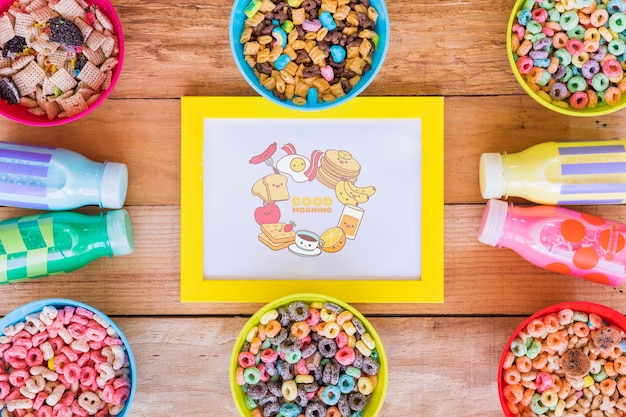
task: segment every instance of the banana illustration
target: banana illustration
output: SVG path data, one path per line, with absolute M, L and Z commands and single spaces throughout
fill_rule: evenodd
M 338 181 L 335 190 L 337 197 L 342 203 L 355 205 L 367 202 L 369 198 L 375 191 L 375 187 L 367 187 L 363 188 L 355 187 L 351 182 L 344 180 Z M 362 190 L 366 190 L 366 192 L 360 191 Z
M 344 204 L 353 205 L 358 205 L 359 201 L 355 198 L 351 196 L 349 191 L 347 190 L 345 185 L 346 181 L 338 181 L 335 187 L 335 193 L 339 201 Z
M 376 189 L 374 186 L 360 187 L 358 187 L 354 184 L 348 181 L 345 182 L 347 182 L 346 187 L 347 188 L 351 190 L 352 192 L 360 194 L 365 194 L 370 197 L 375 193 Z

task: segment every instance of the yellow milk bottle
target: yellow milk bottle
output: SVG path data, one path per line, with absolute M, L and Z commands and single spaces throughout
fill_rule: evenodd
M 514 154 L 498 153 L 483 153 L 480 158 L 480 186 L 482 197 L 488 199 L 497 198 L 520 197 L 539 204 L 561 205 L 606 204 L 623 204 L 626 199 L 626 140 L 609 140 L 605 141 L 555 142 L 541 143 Z

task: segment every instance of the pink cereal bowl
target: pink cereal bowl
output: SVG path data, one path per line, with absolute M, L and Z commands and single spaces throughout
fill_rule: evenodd
M 511 343 L 519 336 L 520 332 L 525 331 L 530 323 L 537 318 L 541 318 L 553 313 L 557 313 L 562 310 L 569 309 L 576 312 L 593 313 L 599 316 L 605 324 L 614 326 L 622 330 L 626 330 L 626 316 L 619 312 L 603 305 L 587 302 L 577 301 L 565 302 L 549 306 L 538 311 L 526 319 L 517 327 L 508 340 L 505 345 L 498 365 L 498 371 L 497 379 L 499 400 L 505 417 L 516 417 L 516 414 L 511 411 L 509 407 L 509 403 L 504 393 L 504 389 L 507 384 L 504 378 L 504 370 L 507 353 L 510 351 Z
M 61 118 L 56 117 L 52 121 L 45 115 L 39 116 L 29 113 L 26 107 L 20 104 L 12 105 L 5 101 L 0 99 L 0 114 L 5 117 L 11 120 L 28 126 L 43 127 L 56 126 L 66 124 L 80 119 L 88 115 L 104 102 L 109 96 L 113 90 L 119 78 L 123 66 L 124 56 L 124 37 L 121 23 L 112 3 L 108 0 L 85 0 L 89 6 L 97 6 L 110 21 L 117 37 L 119 53 L 117 57 L 119 63 L 112 69 L 112 78 L 109 87 L 103 91 L 100 97 L 84 111 L 71 117 Z M 14 0 L 0 0 L 0 9 L 3 13 L 7 11 L 14 2 Z

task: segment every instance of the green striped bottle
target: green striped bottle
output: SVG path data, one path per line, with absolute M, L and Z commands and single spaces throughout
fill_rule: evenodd
M 126 210 L 122 209 L 94 215 L 89 215 L 73 212 L 48 212 L 0 221 L 0 284 L 21 281 L 27 279 L 69 272 L 78 269 L 99 258 L 131 254 L 134 249 L 134 240 L 130 218 Z

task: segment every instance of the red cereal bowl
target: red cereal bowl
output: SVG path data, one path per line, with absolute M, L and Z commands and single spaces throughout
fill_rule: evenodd
M 231 393 L 241 417 L 262 416 L 264 407 L 273 407 L 283 415 L 295 415 L 320 416 L 334 415 L 350 404 L 362 409 L 352 411 L 347 415 L 357 415 L 363 417 L 377 417 L 383 405 L 388 381 L 388 362 L 382 342 L 371 323 L 353 307 L 337 299 L 320 294 L 303 293 L 285 296 L 266 304 L 249 319 L 241 330 L 234 344 L 229 365 Z M 336 331 L 351 333 L 347 322 L 354 323 L 357 330 L 354 336 L 357 340 L 353 348 L 351 343 L 344 345 L 340 338 L 349 337 L 345 334 L 334 336 L 336 352 L 333 357 L 331 344 L 324 336 L 310 341 L 306 338 L 317 330 L 314 325 L 320 317 L 329 329 L 323 330 L 333 334 L 334 323 L 344 323 Z M 260 346 L 260 361 L 255 365 L 250 345 L 258 343 L 255 339 L 259 325 L 269 319 L 269 323 L 262 328 L 271 334 L 272 329 L 279 331 L 277 338 L 284 332 L 288 334 L 286 328 L 280 329 L 282 317 L 289 321 L 290 334 L 295 342 L 300 339 L 300 347 L 292 349 L 295 345 L 288 338 L 281 342 L 266 337 Z M 270 377 L 272 367 L 288 370 L 274 376 L 280 379 L 288 372 L 291 376 L 282 381 L 269 381 L 262 376 Z M 275 389 L 280 389 L 297 397 L 283 402 L 284 394 L 279 401 L 271 392 Z M 319 362 L 320 370 L 300 368 L 315 363 L 321 354 L 317 347 L 321 345 L 326 359 Z M 305 321 L 295 321 L 286 317 L 289 313 L 282 313 L 283 309 L 295 311 L 296 316 L 308 317 Z M 331 308 L 342 309 L 344 318 L 333 318 Z M 311 333 L 301 333 L 301 325 L 309 319 Z M 274 350 L 274 341 L 284 348 L 284 356 L 274 357 L 280 348 Z M 261 380 L 241 381 L 240 378 L 253 378 L 257 369 Z M 360 354 L 364 342 L 371 347 L 370 352 Z M 319 309 L 321 315 L 314 314 L 310 309 Z M 348 313 L 354 317 L 343 322 Z M 338 369 L 337 375 L 332 376 L 333 369 Z M 241 364 L 248 357 L 252 362 Z M 328 306 L 327 311 L 322 311 L 321 306 Z M 284 343 L 292 343 L 288 349 Z M 308 376 L 312 381 L 302 380 Z M 267 415 L 277 415 L 272 412 Z
M 572 394 L 584 398 L 589 394 L 595 402 L 596 393 L 619 396 L 620 407 L 626 406 L 626 359 L 623 351 L 626 347 L 626 316 L 604 305 L 577 301 L 556 304 L 540 310 L 522 322 L 507 341 L 499 361 L 497 378 L 499 398 L 505 417 L 516 417 L 527 411 L 537 414 L 566 412 L 579 402 L 566 404 Z
M 38 110 L 32 110 L 21 103 L 11 104 L 5 99 L 0 99 L 0 114 L 9 119 L 25 125 L 41 127 L 63 125 L 80 119 L 91 113 L 109 97 L 119 79 L 124 59 L 124 37 L 120 20 L 110 0 L 84 0 L 88 7 L 83 22 L 87 22 L 79 28 L 83 35 L 84 44 L 96 49 L 82 52 L 74 47 L 67 47 L 78 53 L 74 56 L 68 54 L 63 68 L 60 67 L 62 59 L 56 57 L 52 60 L 59 59 L 58 67 L 50 63 L 46 52 L 38 52 L 33 48 L 26 48 L 24 55 L 40 56 L 40 61 L 48 60 L 37 68 L 28 66 L 37 62 L 37 58 L 17 73 L 28 71 L 20 76 L 0 68 L 0 87 L 8 89 L 13 96 L 18 91 L 21 100 L 28 101 L 28 106 L 36 106 Z M 79 4 L 73 0 L 48 0 L 48 4 L 56 3 L 63 6 L 55 6 L 64 14 L 80 13 L 80 9 L 74 9 Z M 34 85 L 27 84 L 25 80 L 48 79 L 54 75 L 55 71 L 59 72 L 53 82 L 39 85 L 44 93 L 39 94 L 38 101 L 36 92 L 30 92 Z M 113 35 L 98 47 L 99 40 L 95 40 L 99 36 L 88 37 L 89 28 L 103 29 L 91 32 L 101 34 L 108 28 Z M 0 0 L 0 9 L 4 13 L 12 8 L 14 0 Z M 73 85 L 79 80 L 83 86 L 87 83 L 92 91 L 88 92 L 83 89 L 82 100 L 76 94 L 81 85 Z M 53 97 L 64 106 L 45 104 L 45 112 L 42 103 L 49 101 L 53 101 Z M 88 61 L 95 64 L 85 67 L 83 56 L 87 57 L 90 53 Z M 13 85 L 5 88 L 4 78 L 10 79 Z M 111 59 L 104 62 L 99 62 L 98 54 Z M 50 27 L 37 22 L 45 31 L 49 31 Z M 60 45 L 56 51 L 66 52 L 66 48 Z M 56 97 L 64 92 L 72 97 Z M 7 48 L 8 41 L 4 40 L 3 48 Z M 32 16 L 24 10 L 23 15 Z M 57 70 L 66 69 L 67 73 Z M 3 22 L 0 18 L 0 30 Z M 46 95 L 46 100 L 42 99 L 42 95 Z M 105 74 L 104 82 L 101 74 Z
M 137 376 L 135 360 L 129 343 L 120 329 L 109 317 L 87 304 L 67 299 L 43 299 L 26 304 L 10 312 L 0 320 L 0 412 L 22 409 L 25 415 L 28 410 L 36 415 L 51 415 L 59 413 L 72 411 L 73 415 L 94 415 L 128 417 L 135 396 Z M 19 398 L 5 401 L 8 392 L 12 389 L 14 384 L 31 392 L 28 397 L 21 392 Z M 77 391 L 70 390 L 74 378 L 81 384 Z M 108 407 L 110 413 L 101 411 Z

